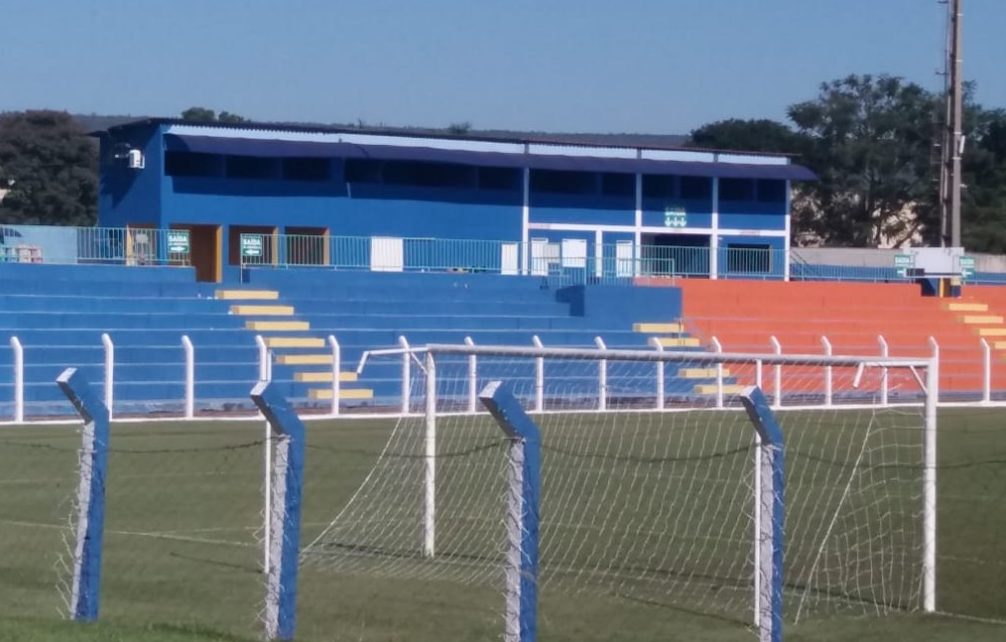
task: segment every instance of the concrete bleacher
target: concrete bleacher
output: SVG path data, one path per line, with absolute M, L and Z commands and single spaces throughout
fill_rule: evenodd
M 532 346 L 534 336 L 546 347 L 594 348 L 599 335 L 609 348 L 646 348 L 650 337 L 664 329 L 673 331 L 663 341 L 667 347 L 698 347 L 697 341 L 680 335 L 680 328 L 666 326 L 679 316 L 680 299 L 677 295 L 641 288 L 610 286 L 575 286 L 552 289 L 541 277 L 453 273 L 421 274 L 315 270 L 309 269 L 281 270 L 267 269 L 248 272 L 245 287 L 252 297 L 276 296 L 263 308 L 248 304 L 248 324 L 281 319 L 307 323 L 298 330 L 278 329 L 261 331 L 266 340 L 286 341 L 289 347 L 278 348 L 274 376 L 302 384 L 293 395 L 314 400 L 330 399 L 331 371 L 325 360 L 328 349 L 323 339 L 331 334 L 339 340 L 343 361 L 343 393 L 383 406 L 400 397 L 400 362 L 397 358 L 372 359 L 357 377 L 353 370 L 364 351 L 395 346 L 403 335 L 413 347 L 433 343 L 461 344 L 467 337 L 479 345 Z M 596 391 L 596 363 L 582 365 L 575 373 L 550 363 L 546 376 L 561 376 L 565 385 Z M 676 377 L 668 371 L 667 392 L 694 393 L 696 386 L 710 383 L 708 377 Z M 521 371 L 499 372 L 500 376 L 531 378 L 533 362 L 527 359 Z M 460 378 L 459 372 L 440 370 L 444 381 Z M 484 368 L 479 378 L 491 377 L 493 370 Z M 246 302 L 232 298 L 238 311 Z M 643 320 L 666 323 L 646 326 Z M 313 345 L 298 346 L 298 339 Z M 229 289 L 227 297 L 240 297 Z
M 823 354 L 822 336 L 830 341 L 834 354 L 874 355 L 880 353 L 880 336 L 884 336 L 892 356 L 927 357 L 933 353 L 928 338 L 933 337 L 939 343 L 941 398 L 975 394 L 982 390 L 982 336 L 988 337 L 993 346 L 992 381 L 1006 382 L 1006 331 L 1001 314 L 1006 313 L 1006 299 L 997 287 L 968 287 L 962 300 L 922 296 L 918 285 L 909 283 L 783 282 L 687 280 L 680 283 L 686 329 L 707 342 L 716 337 L 728 352 L 771 352 L 770 337 L 776 337 L 786 353 Z M 1004 340 L 999 347 L 994 339 L 1000 333 Z
M 357 378 L 354 368 L 364 351 L 395 346 L 402 335 L 415 347 L 430 343 L 462 343 L 467 336 L 479 344 L 531 345 L 536 335 L 546 347 L 595 347 L 594 338 L 600 335 L 609 347 L 643 348 L 654 335 L 668 348 L 697 349 L 698 340 L 684 335 L 675 321 L 680 315 L 680 297 L 676 291 L 614 286 L 575 286 L 555 289 L 541 278 L 476 274 L 422 274 L 300 269 L 253 269 L 239 286 L 197 283 L 192 269 L 125 266 L 67 266 L 8 264 L 0 267 L 0 418 L 13 416 L 13 364 L 9 338 L 16 336 L 24 347 L 26 415 L 34 417 L 65 415 L 72 411 L 53 381 L 68 366 L 81 367 L 100 388 L 103 380 L 103 334 L 108 333 L 115 346 L 115 413 L 180 412 L 184 396 L 184 354 L 180 338 L 186 334 L 195 346 L 195 390 L 198 410 L 249 409 L 247 394 L 258 375 L 257 333 L 262 335 L 273 351 L 272 377 L 300 406 L 328 407 L 331 397 L 331 359 L 326 337 L 335 335 L 342 348 L 341 402 L 345 405 L 394 406 L 401 392 L 400 360 L 390 358 L 374 359 Z M 707 393 L 712 374 L 699 368 L 667 369 L 667 393 Z M 569 388 L 596 391 L 596 362 L 569 370 L 549 363 L 547 377 L 560 377 Z M 624 396 L 652 390 L 652 378 L 640 377 L 639 391 L 623 390 Z M 482 378 L 495 374 L 487 362 Z

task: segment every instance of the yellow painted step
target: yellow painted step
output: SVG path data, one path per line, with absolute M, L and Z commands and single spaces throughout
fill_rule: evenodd
M 659 337 L 657 340 L 660 345 L 665 348 L 686 347 L 699 347 L 700 343 L 698 338 L 690 337 Z
M 231 305 L 230 310 L 231 314 L 240 315 L 277 316 L 291 316 L 295 313 L 293 306 L 279 305 Z
M 325 340 L 321 338 L 309 337 L 265 337 L 265 342 L 268 348 L 320 348 L 325 346 Z M 329 360 L 331 363 L 331 356 Z
M 1006 350 L 1006 341 L 995 341 L 997 342 L 993 342 L 992 347 L 997 350 Z
M 679 376 L 686 378 L 700 379 L 715 378 L 717 374 L 716 368 L 684 368 L 678 371 Z M 729 376 L 730 372 L 728 369 L 723 369 L 723 376 Z
M 245 325 L 246 329 L 260 331 L 306 331 L 310 329 L 310 324 L 306 321 L 247 321 Z
M 283 365 L 332 365 L 332 354 L 294 354 L 292 355 L 279 355 L 276 362 Z
M 635 323 L 632 330 L 635 332 L 651 334 L 672 333 L 680 333 L 685 332 L 681 323 Z
M 957 302 L 952 302 L 947 304 L 950 311 L 963 312 L 988 312 L 988 305 L 983 303 Z
M 991 315 L 964 315 L 962 318 L 963 323 L 968 324 L 1003 324 L 1005 319 L 1001 316 Z
M 234 300 L 278 300 L 279 296 L 279 291 L 263 290 L 217 290 L 215 294 L 217 299 Z
M 979 336 L 984 337 L 1006 337 L 1006 327 L 987 327 L 985 328 L 979 328 L 978 331 Z
M 340 399 L 373 399 L 373 390 L 369 389 L 340 389 Z M 309 398 L 313 400 L 332 400 L 332 393 L 331 389 L 311 389 L 309 392 Z
M 694 392 L 698 394 L 709 395 L 716 394 L 717 390 L 716 384 L 699 384 L 694 387 Z M 738 394 L 745 390 L 746 386 L 735 384 L 723 384 L 723 390 L 724 394 Z
M 323 371 L 321 372 L 297 372 L 294 376 L 295 381 L 301 382 L 318 383 L 329 383 L 333 380 L 331 371 Z M 358 380 L 358 375 L 354 372 L 339 372 L 339 382 L 354 382 Z

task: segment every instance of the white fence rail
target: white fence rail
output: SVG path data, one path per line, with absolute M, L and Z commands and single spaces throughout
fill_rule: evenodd
M 1006 377 L 996 377 L 996 360 L 993 346 L 985 337 L 978 338 L 973 349 L 963 355 L 960 344 L 944 349 L 933 336 L 926 343 L 902 357 L 936 358 L 944 377 L 959 377 L 955 385 L 942 384 L 938 403 L 947 406 L 1006 406 Z M 321 416 L 335 416 L 361 409 L 368 415 L 383 414 L 391 417 L 423 412 L 412 401 L 413 368 L 423 367 L 418 356 L 426 348 L 411 345 L 405 336 L 400 336 L 396 347 L 365 352 L 356 373 L 363 374 L 370 356 L 393 356 L 400 359 L 400 378 L 395 399 L 384 403 L 353 405 L 342 399 L 343 350 L 335 335 L 326 337 L 331 356 L 330 402 L 312 405 L 311 411 Z M 722 355 L 740 348 L 750 355 L 761 354 L 764 358 L 751 360 L 753 370 L 744 381 L 764 387 L 775 408 L 811 405 L 818 407 L 837 407 L 849 405 L 836 397 L 833 365 L 822 365 L 819 375 L 820 393 L 812 403 L 786 388 L 785 363 L 787 353 L 779 339 L 772 335 L 763 346 L 729 346 L 716 337 L 710 338 L 709 351 Z M 188 336 L 180 336 L 183 379 L 178 399 L 170 403 L 171 409 L 150 413 L 165 417 L 191 419 L 210 416 L 247 416 L 250 408 L 237 405 L 246 399 L 235 397 L 231 403 L 199 398 L 197 384 L 198 348 Z M 0 423 L 53 420 L 59 413 L 33 411 L 27 388 L 39 382 L 29 383 L 25 372 L 32 367 L 31 350 L 48 346 L 27 346 L 15 335 L 9 338 L 12 369 L 8 398 L 0 398 Z M 116 396 L 116 387 L 130 382 L 127 377 L 117 375 L 117 368 L 137 365 L 117 362 L 115 342 L 108 333 L 101 335 L 101 363 L 104 385 L 104 399 L 110 410 L 117 409 L 121 419 L 124 414 L 142 415 L 142 412 L 121 413 L 129 404 Z M 724 401 L 738 381 L 722 362 L 710 369 L 704 391 L 717 407 L 724 407 Z M 257 358 L 254 364 L 238 364 L 250 368 L 249 380 L 272 380 L 275 355 L 261 336 L 256 336 Z M 595 371 L 597 396 L 592 409 L 599 412 L 613 409 L 607 360 L 599 359 Z M 474 353 L 467 357 L 467 387 L 462 406 L 463 411 L 475 412 L 481 362 Z M 663 393 L 670 378 L 663 361 L 653 363 L 652 410 L 672 410 Z M 530 406 L 533 412 L 545 412 L 546 359 L 534 358 L 534 393 Z M 882 407 L 905 403 L 891 393 L 886 370 L 882 369 L 878 395 L 873 404 Z M 877 335 L 875 352 L 878 358 L 897 357 L 884 335 Z M 822 358 L 837 355 L 834 344 L 827 335 L 818 338 Z M 594 339 L 594 350 L 599 353 L 609 350 L 607 343 L 599 336 Z M 667 350 L 654 338 L 649 345 L 653 351 L 662 353 Z M 543 342 L 535 335 L 528 346 L 543 349 Z M 471 337 L 465 337 L 464 345 L 476 347 Z

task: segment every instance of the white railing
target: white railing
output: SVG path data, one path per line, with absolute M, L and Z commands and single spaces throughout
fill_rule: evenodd
M 994 344 L 981 336 L 966 356 L 959 356 L 963 347 L 943 348 L 933 336 L 926 343 L 905 356 L 930 355 L 943 365 L 945 379 L 967 377 L 967 382 L 941 386 L 942 395 L 937 401 L 943 405 L 964 406 L 1006 406 L 1006 381 L 997 380 Z M 25 389 L 38 383 L 25 380 L 31 353 L 17 335 L 8 339 L 11 352 L 12 371 L 8 414 L 0 416 L 0 423 L 50 420 L 59 414 L 50 404 L 44 412 L 34 408 L 37 403 L 29 400 Z M 405 336 L 400 336 L 395 348 L 368 351 L 363 355 L 356 373 L 363 373 L 368 356 L 393 355 L 401 357 L 400 390 L 393 400 L 368 406 L 367 413 L 397 416 L 421 412 L 422 408 L 413 408 L 413 367 L 423 367 L 416 355 L 425 351 L 424 347 L 413 347 Z M 157 400 L 165 409 L 157 411 L 160 417 L 191 419 L 207 416 L 206 410 L 214 410 L 217 417 L 228 415 L 209 403 L 222 400 L 199 400 L 195 383 L 198 361 L 197 347 L 188 336 L 180 336 L 184 376 L 181 397 L 176 400 Z M 770 366 L 772 375 L 767 387 L 774 408 L 808 406 L 807 399 L 799 399 L 798 390 L 784 391 L 787 354 L 778 338 L 770 335 L 762 352 L 752 352 L 753 383 L 762 387 L 765 366 Z M 116 387 L 130 383 L 117 377 L 116 345 L 108 333 L 101 335 L 103 398 L 110 411 L 120 416 L 129 402 L 116 399 Z M 343 351 L 336 337 L 329 335 L 326 340 L 331 354 L 331 404 L 318 416 L 329 417 L 353 412 L 356 407 L 343 401 L 342 371 Z M 714 385 L 707 396 L 714 407 L 724 408 L 730 389 L 739 379 L 721 362 L 714 365 L 707 379 Z M 815 407 L 839 407 L 848 403 L 836 397 L 834 365 L 821 365 L 820 392 L 815 398 Z M 464 412 L 476 412 L 480 362 L 474 353 L 466 361 L 466 389 L 460 400 Z M 598 357 L 595 412 L 613 410 L 608 360 Z M 664 362 L 657 360 L 653 370 L 652 405 L 653 410 L 667 410 L 667 376 Z M 544 357 L 535 357 L 534 362 L 534 396 L 531 404 L 533 412 L 544 412 L 547 369 Z M 273 380 L 274 355 L 263 338 L 256 335 L 257 359 L 254 365 L 258 380 Z M 891 394 L 887 368 L 880 366 L 880 380 L 874 405 L 883 408 L 907 402 Z M 886 336 L 877 335 L 875 351 L 880 360 L 895 357 Z M 822 335 L 819 339 L 822 360 L 837 353 L 830 338 Z M 711 337 L 708 346 L 712 353 L 725 354 L 731 347 L 716 337 Z M 600 354 L 608 350 L 608 344 L 598 335 L 592 348 Z M 656 353 L 666 352 L 659 340 L 651 337 L 649 345 Z M 533 336 L 530 347 L 544 349 L 539 336 Z M 465 337 L 464 346 L 477 347 L 471 337 Z M 235 410 L 243 407 L 233 403 Z

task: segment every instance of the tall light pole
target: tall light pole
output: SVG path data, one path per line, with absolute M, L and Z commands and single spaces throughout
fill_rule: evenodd
M 964 151 L 963 114 L 961 23 L 962 19 L 962 0 L 946 0 L 949 14 L 948 27 L 946 102 L 946 118 L 943 136 L 940 200 L 941 212 L 941 246 L 961 247 L 961 159 Z

